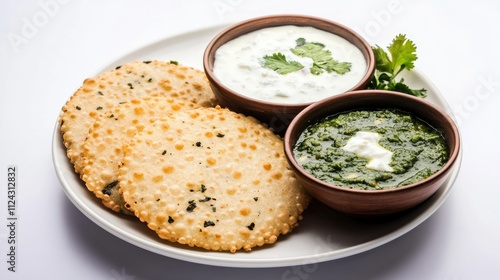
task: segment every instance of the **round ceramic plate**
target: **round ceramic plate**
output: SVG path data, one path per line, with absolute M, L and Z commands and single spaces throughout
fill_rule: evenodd
M 422 204 L 401 216 L 387 221 L 375 223 L 366 223 L 343 216 L 314 201 L 304 214 L 304 219 L 293 232 L 285 236 L 281 236 L 275 244 L 254 249 L 250 252 L 238 252 L 234 254 L 223 252 L 213 252 L 181 245 L 162 240 L 144 224 L 134 217 L 129 217 L 112 212 L 89 192 L 74 170 L 67 157 L 57 123 L 53 132 L 53 161 L 56 172 L 66 194 L 76 207 L 90 219 L 104 229 L 122 239 L 144 249 L 169 257 L 202 264 L 235 267 L 272 267 L 300 265 L 338 259 L 364 252 L 389 242 L 411 230 L 431 216 L 441 205 L 448 196 L 459 171 L 461 160 L 461 153 L 458 162 L 448 179 L 432 197 Z M 202 56 L 206 45 L 223 27 L 217 26 L 165 39 L 135 51 L 108 64 L 95 74 L 134 60 L 175 60 L 182 64 L 202 69 Z M 412 86 L 428 88 L 428 96 L 426 100 L 439 106 L 452 115 L 451 110 L 442 96 L 432 83 L 417 69 L 404 74 L 405 81 Z

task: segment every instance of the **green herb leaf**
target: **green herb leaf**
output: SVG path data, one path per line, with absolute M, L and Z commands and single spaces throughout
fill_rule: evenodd
M 274 54 L 270 56 L 268 55 L 264 56 L 262 64 L 265 67 L 273 70 L 282 75 L 297 71 L 303 68 L 304 66 L 298 62 L 296 61 L 287 61 L 286 56 L 280 53 L 274 53 Z
M 392 69 L 393 69 L 391 60 L 388 55 L 381 47 L 377 46 L 376 46 L 372 48 L 374 52 L 376 63 L 376 69 L 379 71 L 392 73 Z
M 102 191 L 103 194 L 108 195 L 112 195 L 112 189 L 116 187 L 118 185 L 119 181 L 114 181 L 112 182 L 105 186 L 105 187 Z
M 215 223 L 212 221 L 204 221 L 204 226 L 205 228 L 211 226 L 215 226 Z
M 300 38 L 296 40 L 296 47 L 290 50 L 296 55 L 303 57 L 308 57 L 312 59 L 316 62 L 319 61 L 325 61 L 331 58 L 331 52 L 324 49 L 324 45 L 320 43 L 310 42 L 306 42 L 304 38 Z
M 376 61 L 376 69 L 375 74 L 371 81 L 368 88 L 397 91 L 423 98 L 427 96 L 427 91 L 425 88 L 417 89 L 413 89 L 404 83 L 404 79 L 397 80 L 396 76 L 404 70 L 410 70 L 414 68 L 414 63 L 417 59 L 416 50 L 416 46 L 411 40 L 407 39 L 405 35 L 399 34 L 394 38 L 392 42 L 388 47 L 388 53 L 378 46 L 377 45 L 372 48 L 374 52 Z
M 405 83 L 404 85 L 404 79 L 401 79 L 400 82 L 399 82 L 395 84 L 393 89 L 392 90 L 413 95 L 417 97 L 421 97 L 422 98 L 426 97 L 426 89 L 423 88 L 419 89 L 413 89 L 409 88 Z
M 255 225 L 255 224 L 253 221 L 251 224 L 247 226 L 248 229 L 252 231 L 254 229 Z
M 389 52 L 391 53 L 392 61 L 392 65 L 393 71 L 397 70 L 392 74 L 395 75 L 404 69 L 410 70 L 414 68 L 414 62 L 417 58 L 416 53 L 416 47 L 412 41 L 407 39 L 405 35 L 400 34 L 395 37 L 392 43 L 388 48 Z
M 317 64 L 319 68 L 323 69 L 329 73 L 334 72 L 338 73 L 339 74 L 344 74 L 350 71 L 351 63 L 347 62 L 339 62 L 335 60 L 329 60 L 329 61 L 319 64 L 321 63 L 315 63 L 316 66 Z
M 190 200 L 189 202 L 188 200 L 188 208 L 187 206 L 186 211 L 190 213 L 193 212 L 193 211 L 196 207 L 196 202 L 195 204 L 194 200 Z
M 331 51 L 326 49 L 324 44 L 316 42 L 308 42 L 303 38 L 297 38 L 295 48 L 290 49 L 292 53 L 298 56 L 313 59 L 313 64 L 310 69 L 310 72 L 314 75 L 318 75 L 326 71 L 327 73 L 335 72 L 339 74 L 344 74 L 350 71 L 351 67 L 351 62 L 340 62 L 333 59 Z M 274 53 L 273 55 L 264 57 L 262 65 L 277 72 L 282 75 L 297 71 L 303 68 L 303 65 L 296 61 L 287 61 L 285 56 L 281 53 Z
M 313 61 L 313 66 L 309 69 L 313 75 L 319 75 L 325 71 L 329 73 L 334 72 L 340 74 L 344 74 L 350 71 L 351 63 L 347 62 L 340 62 L 332 58 L 332 54 L 330 50 L 325 49 L 325 45 L 321 43 L 315 42 L 306 42 L 305 38 L 300 38 L 296 40 L 296 47 L 291 50 L 291 52 L 298 56 L 311 58 Z

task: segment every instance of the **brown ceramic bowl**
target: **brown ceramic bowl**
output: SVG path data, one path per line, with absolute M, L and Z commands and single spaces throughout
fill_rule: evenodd
M 423 202 L 438 190 L 446 179 L 455 163 L 460 149 L 460 137 L 456 126 L 451 118 L 442 110 L 423 99 L 400 93 L 387 91 L 373 90 L 362 90 L 341 94 L 315 103 L 299 113 L 289 126 L 284 137 L 285 153 L 291 167 L 296 174 L 299 181 L 308 192 L 319 201 L 333 209 L 354 216 L 367 218 L 388 216 L 411 208 Z M 449 160 L 438 172 L 419 182 L 393 189 L 375 190 L 357 190 L 333 185 L 319 180 L 303 170 L 294 158 L 293 149 L 301 133 L 310 125 L 329 115 L 357 109 L 371 109 L 393 108 L 408 112 L 423 120 L 442 133 L 445 139 L 449 152 Z
M 359 35 L 347 27 L 337 23 L 324 19 L 309 16 L 297 15 L 275 15 L 256 18 L 241 22 L 227 28 L 216 35 L 206 48 L 203 59 L 204 70 L 220 105 L 228 108 L 234 111 L 255 117 L 266 123 L 278 133 L 283 135 L 288 125 L 295 115 L 313 102 L 297 104 L 282 104 L 258 100 L 241 94 L 222 84 L 213 72 L 216 51 L 220 46 L 233 39 L 250 32 L 269 27 L 273 27 L 286 25 L 305 26 L 309 26 L 332 33 L 344 38 L 358 48 L 362 53 L 367 64 L 367 69 L 365 74 L 361 80 L 349 90 L 365 89 L 374 73 L 375 67 L 375 61 L 373 51 L 370 45 Z

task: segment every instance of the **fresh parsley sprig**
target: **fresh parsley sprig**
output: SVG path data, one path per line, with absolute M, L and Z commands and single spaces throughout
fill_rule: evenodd
M 396 80 L 396 76 L 404 70 L 410 70 L 414 68 L 414 63 L 417 59 L 415 44 L 403 34 L 399 34 L 394 38 L 392 42 L 387 48 L 389 53 L 385 52 L 382 48 L 377 45 L 372 48 L 375 54 L 376 66 L 375 74 L 368 87 L 374 89 L 391 90 L 409 94 L 423 98 L 427 96 L 427 91 L 425 88 L 417 89 L 413 89 L 404 83 L 404 79 Z

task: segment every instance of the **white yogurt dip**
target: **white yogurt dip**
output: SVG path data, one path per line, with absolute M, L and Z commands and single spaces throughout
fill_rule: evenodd
M 358 83 L 366 73 L 367 67 L 364 57 L 360 50 L 342 37 L 312 27 L 287 25 L 277 27 L 265 28 L 248 33 L 232 40 L 219 47 L 215 54 L 214 69 L 214 74 L 224 85 L 241 94 L 252 98 L 270 102 L 291 104 L 308 103 L 317 101 L 333 95 L 347 91 Z M 312 74 L 310 69 L 314 61 L 310 58 L 296 55 L 290 50 L 296 47 L 296 42 L 298 38 L 303 38 L 308 42 L 322 43 L 325 50 L 330 50 L 332 59 L 342 62 L 347 62 L 351 64 L 350 69 L 347 73 L 341 74 L 324 72 L 317 75 Z M 279 52 L 284 55 L 287 61 L 296 61 L 303 65 L 303 69 L 285 74 L 280 74 L 273 70 L 263 66 L 264 56 L 271 56 Z

